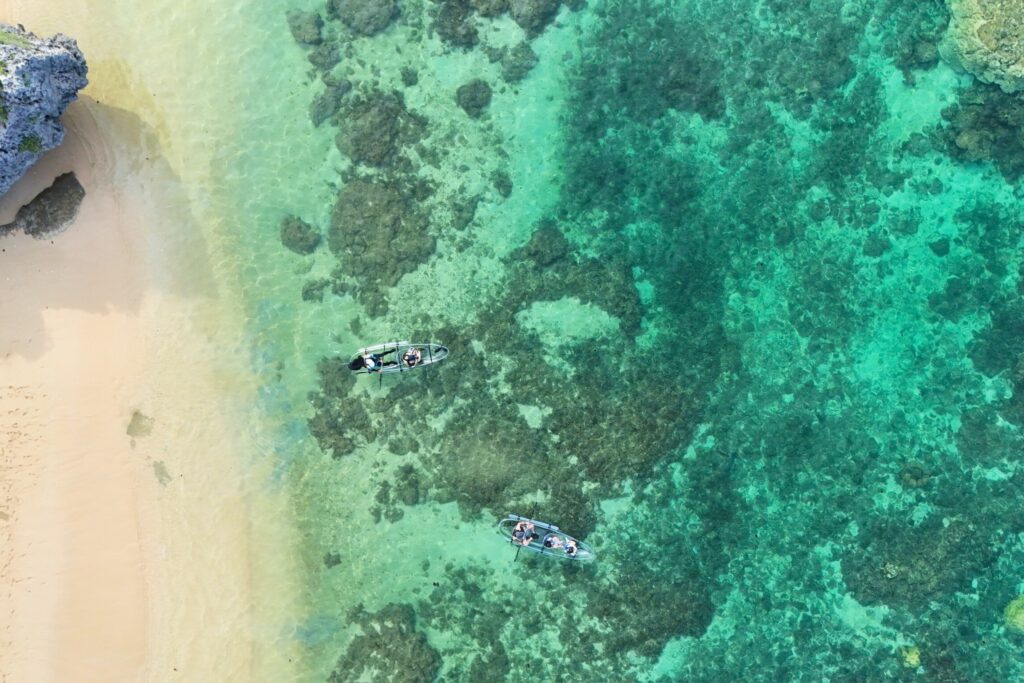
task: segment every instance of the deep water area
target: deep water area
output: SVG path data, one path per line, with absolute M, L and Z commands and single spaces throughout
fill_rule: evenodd
M 303 544 L 308 618 L 293 632 L 307 647 L 309 681 L 1011 681 L 1024 679 L 1024 609 L 1011 606 L 1024 591 L 1024 252 L 1021 175 L 1024 162 L 1024 98 L 954 70 L 938 56 L 950 16 L 943 2 L 803 0 L 334 0 L 299 4 L 277 18 L 273 34 L 295 65 L 291 106 L 302 108 L 302 155 L 318 168 L 316 182 L 247 200 L 265 241 L 238 240 L 250 264 L 254 364 L 266 375 L 265 409 L 279 421 L 280 482 L 292 492 Z M 505 513 L 533 514 L 594 545 L 599 559 L 587 565 L 516 553 L 493 529 Z M 447 362 L 403 377 L 358 378 L 345 367 L 357 347 L 394 338 L 439 342 L 452 349 Z

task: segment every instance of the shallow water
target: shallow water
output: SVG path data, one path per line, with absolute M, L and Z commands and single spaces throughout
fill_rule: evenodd
M 320 49 L 295 43 L 280 3 L 212 4 L 196 1 L 109 9 L 112 34 L 130 25 L 154 36 L 100 48 L 90 77 L 97 100 L 110 78 L 138 79 L 137 96 L 114 102 L 151 123 L 207 241 L 213 269 L 244 297 L 249 362 L 261 379 L 257 409 L 274 467 L 266 486 L 288 491 L 300 537 L 304 617 L 281 630 L 300 645 L 302 680 L 511 681 L 546 680 L 1015 680 L 1024 675 L 1020 634 L 1004 622 L 1004 609 L 1024 588 L 1020 469 L 1023 375 L 1019 185 L 1010 159 L 962 158 L 957 106 L 989 111 L 971 123 L 976 134 L 1018 115 L 1021 100 L 999 97 L 930 55 L 948 19 L 942 5 L 904 2 L 718 3 L 594 0 L 566 5 L 529 43 L 538 61 L 520 82 L 506 82 L 499 57 L 526 37 L 510 16 L 469 15 L 478 40 L 471 48 L 446 43 L 437 24 L 458 15 L 459 3 L 402 1 L 400 15 L 378 36 L 354 37 L 317 2 L 292 5 L 326 17 Z M 394 338 L 440 341 L 453 350 L 446 364 L 409 377 L 354 381 L 341 364 L 362 344 Z M 595 545 L 598 563 L 578 567 L 512 551 L 492 530 L 506 512 L 534 513 Z M 280 221 L 299 216 L 324 237 L 312 255 L 293 254 L 280 242 Z M 455 91 L 475 77 L 490 84 L 492 99 L 478 119 L 458 108 Z M 353 87 L 319 127 L 309 120 L 311 102 L 344 79 Z

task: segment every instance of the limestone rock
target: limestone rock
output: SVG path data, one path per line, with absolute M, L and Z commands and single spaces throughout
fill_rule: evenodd
M 44 152 L 57 146 L 63 139 L 64 131 L 58 119 L 80 89 L 87 84 L 85 60 L 74 40 L 60 34 L 44 40 L 18 27 L 0 24 L 0 197 L 4 194 Z
M 1009 94 L 1024 89 L 1024 14 L 1020 0 L 948 0 L 951 18 L 947 35 L 940 49 L 941 54 L 949 61 L 974 75 L 983 82 L 996 84 Z

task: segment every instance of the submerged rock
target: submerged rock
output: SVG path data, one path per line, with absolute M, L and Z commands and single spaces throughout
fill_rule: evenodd
M 40 38 L 22 28 L 0 24 L 0 197 L 46 151 L 55 147 L 63 140 L 64 131 L 58 119 L 80 89 L 86 85 L 87 65 L 74 40 L 61 34 L 47 39 Z
M 287 10 L 286 17 L 291 32 L 294 39 L 301 44 L 312 45 L 319 44 L 322 40 L 321 32 L 323 24 L 321 17 L 316 12 L 307 12 L 295 9 Z
M 441 656 L 429 643 L 425 635 L 417 629 L 415 613 L 411 606 L 404 604 L 388 604 L 377 612 L 367 612 L 361 605 L 349 615 L 348 622 L 357 625 L 361 633 L 355 637 L 339 660 L 335 669 L 328 678 L 328 683 L 344 683 L 367 680 L 390 681 L 394 683 L 429 683 L 435 680 L 442 664 Z
M 499 16 L 508 9 L 508 0 L 470 0 L 470 3 L 479 15 L 485 17 L 494 17 Z
M 1009 182 L 1016 182 L 1024 172 L 1024 102 L 1019 94 L 1008 94 L 993 86 L 975 83 L 961 92 L 956 102 L 942 111 L 945 124 L 941 130 L 939 139 L 944 143 L 947 153 L 955 159 L 966 162 L 992 162 Z
M 531 37 L 538 35 L 552 22 L 557 14 L 560 4 L 559 0 L 509 0 L 509 7 L 510 15 L 521 28 Z
M 126 434 L 131 437 L 144 437 L 151 434 L 154 424 L 154 419 L 137 410 L 133 412 L 126 430 Z
M 538 62 L 538 56 L 527 41 L 523 41 L 506 52 L 501 58 L 502 78 L 510 83 L 521 81 Z
M 343 128 L 336 141 L 339 149 L 355 163 L 379 167 L 389 165 L 396 159 L 403 147 L 418 142 L 426 133 L 426 120 L 406 108 L 403 98 L 398 92 L 384 92 L 375 90 L 355 98 L 344 108 L 342 116 Z
M 367 179 L 356 179 L 346 185 L 339 194 L 332 214 L 328 242 L 329 249 L 341 260 L 341 267 L 345 274 L 364 280 L 364 288 L 372 283 L 389 287 L 394 285 L 404 274 L 413 270 L 434 252 L 435 241 L 428 231 L 428 222 L 413 198 L 405 196 L 399 187 L 382 181 Z
M 464 0 L 443 0 L 438 9 L 432 27 L 442 41 L 455 47 L 470 48 L 477 44 L 479 37 L 476 26 L 473 20 L 473 8 Z
M 480 79 L 475 79 L 457 88 L 456 99 L 459 106 L 472 118 L 479 118 L 490 103 L 492 95 L 491 87 L 484 81 Z
M 371 36 L 381 32 L 386 29 L 398 14 L 398 6 L 395 0 L 332 0 L 331 4 L 334 12 L 348 28 L 358 35 Z
M 321 234 L 306 222 L 294 216 L 287 216 L 281 221 L 280 233 L 282 244 L 290 250 L 298 254 L 307 255 L 315 251 L 321 240 Z
M 34 199 L 20 209 L 11 223 L 0 227 L 0 235 L 20 230 L 29 235 L 38 239 L 48 238 L 65 230 L 77 216 L 80 205 L 86 192 L 73 173 L 67 173 L 56 178 L 52 185 L 38 194 Z

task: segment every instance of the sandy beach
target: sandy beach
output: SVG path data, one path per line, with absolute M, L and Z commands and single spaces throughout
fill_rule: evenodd
M 253 448 L 239 397 L 251 395 L 255 382 L 241 361 L 223 288 L 215 286 L 202 245 L 180 210 L 169 210 L 173 198 L 151 188 L 174 186 L 166 168 L 129 146 L 146 131 L 124 129 L 125 120 L 93 102 L 79 101 L 64 116 L 67 141 L 43 159 L 0 203 L 0 220 L 7 221 L 16 209 L 60 172 L 75 170 L 87 193 L 77 221 L 65 232 L 45 241 L 19 235 L 0 240 L 0 537 L 0 681 L 251 680 L 258 647 L 246 634 L 255 632 L 251 538 L 257 518 L 282 518 L 272 495 L 259 495 L 259 467 L 242 472 L 240 454 Z M 281 609 L 288 591 L 280 589 L 263 610 Z M 273 528 L 260 528 L 261 538 L 277 539 Z M 287 662 L 286 647 L 269 657 Z
M 124 432 L 145 366 L 145 335 L 141 326 L 140 306 L 145 289 L 141 255 L 144 239 L 138 215 L 118 199 L 110 180 L 110 164 L 95 155 L 97 130 L 83 104 L 67 117 L 77 125 L 64 146 L 50 155 L 3 200 L 3 218 L 47 183 L 54 172 L 75 170 L 89 193 L 74 228 L 48 241 L 17 235 L 1 241 L 3 286 L 0 290 L 0 350 L 3 506 L 4 628 L 3 681 L 72 679 L 123 680 L 139 670 L 145 657 L 147 625 L 146 584 L 140 528 L 146 480 Z

